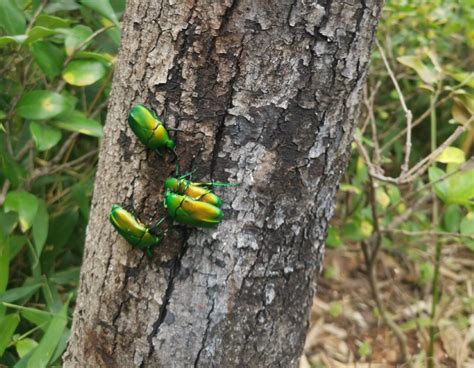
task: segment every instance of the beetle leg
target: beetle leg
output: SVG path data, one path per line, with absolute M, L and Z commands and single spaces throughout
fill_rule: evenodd
M 164 217 L 159 220 L 148 229 L 155 231 L 153 230 L 155 230 L 160 227 L 161 224 L 166 220 L 166 216 Z

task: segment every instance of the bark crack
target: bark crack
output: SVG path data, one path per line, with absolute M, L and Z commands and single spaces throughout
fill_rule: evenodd
M 194 363 L 194 367 L 197 368 L 198 366 L 201 355 L 206 346 L 205 346 L 210 326 L 211 322 L 211 314 L 213 313 L 215 305 L 215 299 L 212 299 L 212 304 L 210 309 L 207 315 L 207 320 L 206 327 L 202 341 L 201 347 L 197 354 L 196 359 Z

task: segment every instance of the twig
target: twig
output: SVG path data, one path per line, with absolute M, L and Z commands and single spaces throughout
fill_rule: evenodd
M 368 277 L 373 297 L 380 314 L 384 322 L 390 329 L 397 339 L 400 349 L 401 360 L 406 363 L 408 367 L 412 367 L 411 359 L 408 350 L 406 337 L 398 325 L 388 316 L 379 292 L 376 271 L 377 256 L 383 241 L 382 233 L 378 218 L 377 204 L 375 194 L 375 185 L 372 177 L 369 175 L 369 181 L 370 185 L 369 192 L 369 200 L 371 208 L 375 233 L 374 244 L 370 252 L 366 242 L 361 242 L 362 249 Z
M 384 233 L 393 233 L 416 237 L 420 236 L 443 237 L 452 237 L 468 239 L 474 240 L 474 234 L 464 234 L 452 232 L 447 232 L 430 230 L 422 231 L 409 231 L 400 229 L 383 228 L 379 230 Z
M 383 49 L 376 39 L 376 43 L 388 73 L 393 83 L 399 97 L 402 108 L 405 113 L 406 121 L 407 125 L 406 130 L 407 133 L 405 147 L 405 157 L 404 162 L 401 168 L 401 177 L 408 171 L 409 165 L 410 156 L 412 144 L 412 125 L 413 115 L 411 111 L 407 107 L 404 96 L 400 88 L 397 80 L 390 66 L 386 57 Z
M 464 133 L 474 119 L 474 116 L 470 116 L 472 117 L 466 121 L 463 125 L 458 127 L 444 142 L 423 159 L 418 162 L 407 174 L 407 177 L 411 177 L 415 176 L 416 177 L 422 174 L 435 160 L 442 152 L 442 151 L 457 139 L 463 133 Z
M 97 154 L 98 149 L 91 151 L 84 155 L 72 161 L 67 162 L 59 165 L 53 166 L 49 165 L 44 167 L 40 169 L 35 170 L 30 179 L 32 181 L 42 176 L 49 175 L 53 174 L 59 171 L 65 170 L 78 164 Z

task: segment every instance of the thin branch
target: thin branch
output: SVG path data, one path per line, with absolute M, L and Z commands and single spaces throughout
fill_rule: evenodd
M 407 177 L 416 177 L 422 174 L 436 159 L 442 152 L 442 151 L 452 143 L 466 131 L 471 123 L 474 119 L 474 115 L 463 124 L 463 125 L 458 127 L 447 139 L 430 154 L 420 161 L 407 173 Z
M 376 39 L 376 43 L 388 73 L 393 83 L 399 97 L 402 108 L 405 113 L 407 127 L 406 128 L 407 133 L 405 147 L 405 157 L 404 162 L 401 168 L 401 177 L 408 171 L 412 144 L 412 124 L 413 116 L 412 112 L 408 108 L 406 104 L 404 96 L 400 88 L 397 80 L 392 70 L 386 57 L 383 49 Z
M 409 231 L 401 229 L 382 228 L 380 232 L 387 233 L 392 233 L 416 237 L 424 236 L 435 237 L 452 237 L 466 239 L 474 240 L 474 234 L 463 234 L 452 232 L 435 231 L 431 230 L 421 231 Z

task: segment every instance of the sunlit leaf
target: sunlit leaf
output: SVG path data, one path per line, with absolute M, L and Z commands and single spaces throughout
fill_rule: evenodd
M 73 61 L 67 66 L 62 75 L 64 80 L 69 84 L 76 86 L 87 86 L 92 84 L 96 82 L 102 78 L 106 73 L 106 69 L 102 62 L 97 61 L 87 60 L 77 60 Z
M 460 164 L 465 162 L 465 156 L 464 152 L 460 149 L 456 147 L 454 147 L 448 146 L 450 147 L 446 147 L 436 159 L 437 162 L 446 163 L 453 163 Z
M 16 351 L 20 358 L 22 358 L 27 355 L 30 351 L 38 346 L 38 344 L 35 340 L 28 338 L 24 338 L 24 339 L 17 341 L 15 344 Z
M 460 230 L 461 234 L 468 235 L 473 235 L 474 233 L 474 212 L 469 212 L 462 220 L 460 224 Z
M 55 128 L 42 124 L 37 123 L 33 121 L 30 125 L 30 131 L 38 151 L 44 151 L 49 149 L 53 147 L 60 141 L 62 136 L 61 131 Z
M 28 33 L 27 43 L 29 44 L 43 39 L 49 36 L 57 34 L 57 31 L 45 27 L 39 26 L 34 26 Z
M 74 112 L 67 117 L 63 117 L 59 120 L 52 122 L 58 127 L 69 131 L 78 132 L 87 135 L 98 137 L 103 137 L 103 129 L 101 125 L 98 121 L 92 119 L 86 118 L 83 114 L 78 112 Z
M 27 36 L 25 35 L 19 35 L 15 36 L 6 36 L 0 37 L 0 47 L 1 47 L 8 44 L 13 43 L 21 44 L 24 43 L 27 38 Z
M 83 25 L 79 25 L 67 31 L 66 34 L 65 43 L 65 47 L 67 55 L 72 55 L 77 49 L 85 46 L 84 43 L 92 34 L 92 29 Z
M 20 226 L 23 232 L 27 231 L 31 226 L 36 215 L 38 209 L 39 203 L 38 198 L 34 195 L 30 193 L 22 191 L 14 191 L 8 193 L 5 200 L 4 207 L 6 212 L 14 211 L 14 212 L 18 213 L 19 223 L 20 221 Z
M 19 115 L 27 119 L 38 120 L 49 119 L 63 112 L 68 106 L 66 98 L 59 94 L 54 92 L 43 90 L 37 90 L 26 93 L 19 101 L 17 107 L 17 111 Z
M 18 314 L 11 314 L 0 318 L 0 357 L 2 356 L 9 343 L 11 342 L 11 339 L 20 321 L 20 318 Z
M 396 58 L 399 62 L 415 70 L 422 80 L 426 83 L 430 85 L 436 83 L 438 79 L 438 75 L 435 70 L 432 69 L 423 63 L 419 57 L 412 55 L 410 56 L 403 56 Z
M 377 203 L 383 208 L 387 208 L 389 206 L 390 202 L 390 198 L 387 194 L 383 188 L 377 188 L 375 194 Z
M 52 357 L 58 344 L 60 341 L 67 324 L 67 315 L 68 305 L 67 303 L 61 308 L 61 312 L 54 316 L 50 322 L 48 327 L 38 346 L 34 350 L 28 361 L 27 368 L 46 368 Z

